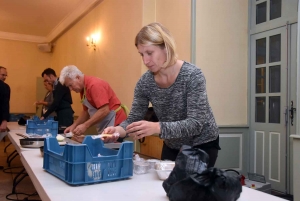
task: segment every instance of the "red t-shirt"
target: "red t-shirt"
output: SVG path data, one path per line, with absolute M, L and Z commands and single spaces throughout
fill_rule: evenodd
M 103 106 L 108 104 L 110 111 L 115 110 L 119 107 L 121 103 L 112 89 L 108 83 L 100 78 L 89 76 L 84 75 L 84 87 L 86 91 L 86 97 L 89 103 L 94 107 L 98 109 L 99 108 Z M 120 124 L 122 122 L 127 118 L 126 114 L 123 109 L 121 109 L 116 113 L 115 126 Z M 83 107 L 84 110 L 88 110 L 88 109 L 84 104 Z M 82 99 L 83 95 L 83 92 L 80 93 Z

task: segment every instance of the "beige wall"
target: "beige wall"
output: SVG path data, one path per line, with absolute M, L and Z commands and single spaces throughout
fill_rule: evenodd
M 247 76 L 248 62 L 247 58 L 248 54 L 248 1 L 232 0 L 222 1 L 214 0 L 208 1 L 197 1 L 197 5 L 196 9 L 197 15 L 196 21 L 197 25 L 196 46 L 196 63 L 203 71 L 206 77 L 209 100 L 216 118 L 218 125 L 247 125 Z
M 104 0 L 96 7 L 56 41 L 53 54 L 52 65 L 59 73 L 62 68 L 67 65 L 74 64 L 87 75 L 93 75 L 108 81 L 121 101 L 130 107 L 133 99 L 133 94 L 135 85 L 141 74 L 141 60 L 134 45 L 134 38 L 142 25 L 142 1 L 138 0 Z M 100 33 L 101 37 L 97 44 L 96 52 L 86 46 L 86 37 L 94 33 Z M 72 92 L 73 102 L 73 108 L 75 111 L 75 115 L 78 115 L 82 108 L 80 102 L 79 95 Z
M 0 39 L 0 65 L 6 67 L 8 72 L 8 76 L 6 81 L 10 86 L 11 90 L 10 109 L 10 113 L 35 113 L 35 107 L 33 104 L 36 100 L 36 83 L 37 77 L 40 77 L 42 72 L 45 68 L 49 67 L 51 62 L 51 54 L 47 53 L 43 53 L 39 51 L 36 43 L 24 42 L 8 40 Z
M 167 27 L 173 36 L 175 40 L 176 44 L 176 49 L 179 59 L 187 61 L 190 61 L 191 55 L 190 47 L 191 35 L 191 5 L 190 1 L 184 0 L 143 0 L 143 25 L 146 25 L 152 22 L 158 22 L 162 24 Z M 147 68 L 142 64 L 142 73 L 146 72 Z
M 177 49 L 178 57 L 179 59 L 184 60 L 190 62 L 191 52 L 191 0 L 156 0 L 156 21 L 161 23 L 167 27 L 170 31 L 175 39 Z
M 88 75 L 93 75 L 99 77 L 108 81 L 122 102 L 130 108 L 132 101 L 134 88 L 136 83 L 139 78 L 147 69 L 142 65 L 142 61 L 134 45 L 134 38 L 143 25 L 156 21 L 163 23 L 172 33 L 176 40 L 179 58 L 189 61 L 190 57 L 190 4 L 185 0 L 174 1 L 170 0 L 104 0 L 95 8 L 56 41 L 53 53 L 52 66 L 59 73 L 64 66 L 71 64 L 75 65 Z M 96 51 L 92 50 L 87 47 L 85 38 L 94 33 L 100 33 L 100 40 L 98 41 Z M 72 92 L 74 113 L 78 115 L 81 110 L 79 95 Z M 177 25 L 182 22 L 182 26 Z M 177 12 L 180 8 L 181 12 Z

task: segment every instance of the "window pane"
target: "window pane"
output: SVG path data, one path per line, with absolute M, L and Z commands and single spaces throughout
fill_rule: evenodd
M 279 33 L 278 35 L 270 36 L 270 40 L 269 53 L 269 62 L 277 62 L 281 60 L 281 36 Z
M 280 92 L 281 76 L 281 70 L 280 65 L 276 65 L 278 66 L 271 66 L 269 69 L 269 92 L 271 93 L 275 93 Z
M 266 2 L 262 2 L 264 3 L 257 4 L 256 7 L 256 24 L 260 24 L 261 23 L 266 22 L 266 16 L 267 6 Z
M 270 0 L 270 20 L 271 20 L 281 17 L 281 13 L 282 1 L 280 0 Z
M 280 96 L 275 96 L 271 97 L 270 95 L 269 100 L 269 123 L 280 123 Z
M 260 68 L 257 68 L 256 71 L 256 93 L 266 93 L 266 68 L 264 67 Z
M 266 98 L 264 97 L 256 97 L 255 112 L 255 122 L 265 123 L 265 118 L 266 114 L 265 116 L 266 108 L 265 104 Z
M 262 38 L 257 40 L 256 41 L 256 65 L 263 64 L 267 63 L 266 62 L 266 38 Z

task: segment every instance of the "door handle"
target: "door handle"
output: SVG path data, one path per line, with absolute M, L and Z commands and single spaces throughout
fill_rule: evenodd
M 295 111 L 296 113 L 296 108 L 293 107 L 293 101 L 291 101 L 291 107 L 289 111 L 290 111 L 291 124 L 293 127 L 294 113 Z

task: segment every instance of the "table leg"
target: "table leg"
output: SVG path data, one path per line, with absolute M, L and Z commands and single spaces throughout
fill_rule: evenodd
M 6 153 L 6 149 L 13 143 L 9 143 L 6 147 L 5 146 L 4 153 Z
M 23 173 L 25 172 L 25 168 L 23 168 L 16 176 L 13 181 L 13 183 L 12 194 L 16 193 L 16 188 L 19 183 L 27 176 L 29 175 L 27 173 Z M 20 179 L 17 178 L 21 177 L 20 178 Z
M 10 165 L 12 161 L 18 154 L 16 150 L 10 154 L 7 159 L 8 166 L 10 167 Z

